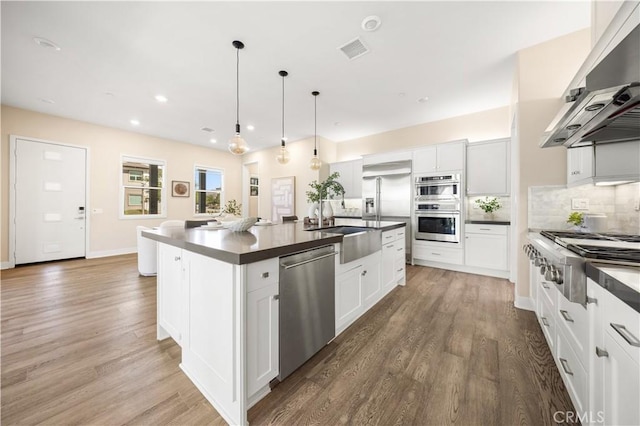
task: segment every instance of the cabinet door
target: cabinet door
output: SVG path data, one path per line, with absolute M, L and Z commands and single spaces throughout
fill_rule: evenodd
M 423 148 L 413 151 L 413 160 L 412 165 L 414 173 L 429 173 L 437 171 L 437 149 L 435 145 L 430 147 Z
M 381 269 L 382 267 L 381 276 L 382 286 L 385 292 L 385 293 L 393 287 L 395 283 L 395 269 L 396 249 L 398 245 L 398 242 L 392 242 L 384 245 L 382 249 L 382 262 Z
M 584 147 L 572 148 L 567 150 L 567 184 L 572 185 L 584 182 L 592 178 L 593 174 L 593 164 L 594 154 L 593 147 L 589 146 Z
M 358 266 L 341 274 L 336 277 L 336 290 L 335 294 L 336 300 L 336 335 L 338 333 L 360 315 L 363 310 L 362 300 L 363 300 L 361 289 L 361 274 L 363 270 L 362 266 Z
M 180 345 L 182 338 L 181 331 L 183 272 L 182 249 L 166 244 L 158 243 L 158 250 L 157 299 L 157 306 L 158 326 L 162 328 L 171 337 Z M 158 329 L 158 339 L 167 338 L 166 334 L 160 329 Z
M 467 266 L 471 266 L 497 270 L 507 270 L 507 236 L 503 235 L 495 235 L 467 233 L 465 237 L 465 262 Z
M 464 168 L 465 142 L 456 142 L 454 143 L 437 144 L 437 171 L 458 171 Z
M 640 405 L 638 401 L 640 393 L 640 367 L 611 336 L 608 330 L 604 333 L 605 347 L 609 357 L 605 358 L 604 389 L 604 424 L 611 425 L 640 425 Z
M 467 148 L 467 194 L 472 195 L 509 195 L 508 158 L 507 140 L 495 141 L 497 142 L 488 143 L 470 144 Z
M 266 385 L 278 375 L 279 357 L 278 346 L 279 342 L 278 327 L 279 303 L 277 299 L 278 291 L 278 281 L 247 294 L 247 378 L 248 396 L 252 395 Z
M 382 284 L 380 274 L 380 257 L 373 257 L 369 258 L 363 263 L 361 277 L 362 286 L 363 304 L 364 308 L 367 309 L 377 302 L 382 296 Z
M 362 176 L 363 160 L 359 159 L 360 160 L 354 160 L 351 162 L 352 176 L 351 188 L 351 192 L 345 194 L 345 197 L 354 198 L 362 198 Z

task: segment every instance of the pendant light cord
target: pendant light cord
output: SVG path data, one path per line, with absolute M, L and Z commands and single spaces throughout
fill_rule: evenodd
M 236 74 L 236 83 L 237 87 L 236 94 L 236 104 L 237 120 L 237 124 L 239 127 L 239 52 L 240 48 L 236 48 L 237 53 Z
M 284 134 L 285 124 L 285 77 L 283 74 L 282 79 L 282 141 L 284 144 L 284 138 L 285 132 Z
M 314 95 L 314 155 L 316 155 L 317 151 L 317 101 L 317 95 Z

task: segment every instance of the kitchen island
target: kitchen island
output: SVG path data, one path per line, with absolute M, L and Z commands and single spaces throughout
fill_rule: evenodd
M 158 307 L 157 335 L 159 340 L 171 337 L 182 347 L 182 361 L 180 367 L 226 421 L 231 424 L 247 424 L 247 409 L 270 392 L 269 382 L 278 376 L 279 368 L 278 337 L 279 257 L 327 245 L 334 245 L 336 254 L 340 252 L 343 235 L 331 233 L 329 229 L 318 229 L 299 222 L 253 227 L 247 232 L 235 233 L 227 230 L 167 228 L 143 232 L 142 236 L 158 241 Z M 360 285 L 378 289 L 370 299 L 373 304 L 384 296 L 380 270 L 383 255 L 382 250 L 368 257 L 378 274 L 361 273 L 348 275 L 346 265 L 339 265 L 339 256 L 335 256 L 338 270 L 351 280 L 340 280 L 346 288 L 359 290 L 339 293 L 336 288 L 336 316 L 345 310 L 338 307 L 349 306 L 348 316 L 341 323 L 341 331 L 372 305 L 360 302 L 356 309 L 351 309 L 351 300 L 338 301 L 338 294 L 361 295 Z M 401 230 L 404 239 L 404 223 L 338 219 L 334 226 L 357 226 L 377 229 L 391 242 Z M 404 281 L 404 261 L 401 275 L 392 275 L 392 287 Z M 372 287 L 371 276 L 379 277 Z M 359 272 L 363 265 L 353 265 Z M 404 257 L 404 244 L 400 253 Z

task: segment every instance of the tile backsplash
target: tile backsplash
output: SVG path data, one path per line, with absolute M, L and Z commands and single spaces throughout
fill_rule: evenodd
M 568 188 L 564 186 L 534 186 L 529 188 L 528 205 L 528 227 L 534 229 L 571 229 L 573 225 L 569 225 L 566 221 L 571 211 L 580 211 L 587 215 L 600 216 L 599 224 L 603 227 L 599 231 L 628 233 L 639 234 L 639 212 L 635 210 L 640 195 L 640 184 L 634 183 L 617 186 L 602 186 L 586 185 Z M 580 209 L 572 208 L 572 199 L 588 200 L 588 207 Z

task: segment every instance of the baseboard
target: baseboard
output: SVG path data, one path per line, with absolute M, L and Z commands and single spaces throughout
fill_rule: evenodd
M 113 250 L 95 251 L 87 253 L 86 258 L 88 259 L 106 257 L 121 255 L 128 254 L 137 253 L 137 247 L 118 249 Z
M 515 296 L 514 305 L 515 307 L 521 309 L 531 311 L 535 311 L 535 306 L 532 299 L 530 297 L 516 296 L 518 295 Z
M 508 271 L 502 271 L 482 268 L 472 267 L 464 265 L 451 264 L 447 263 L 428 261 L 413 258 L 413 263 L 414 265 L 431 267 L 450 270 L 454 271 L 493 277 L 507 279 L 509 278 L 510 272 Z
M 5 269 L 10 269 L 15 267 L 15 265 L 11 262 L 7 261 L 5 262 L 1 262 L 0 267 L 0 269 L 4 270 Z

